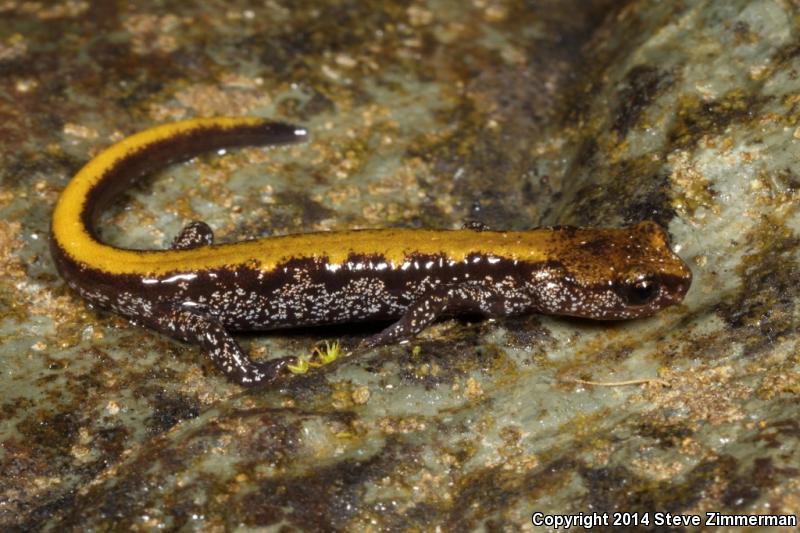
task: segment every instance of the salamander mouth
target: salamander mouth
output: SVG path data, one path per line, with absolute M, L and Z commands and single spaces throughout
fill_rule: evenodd
M 687 267 L 685 276 L 675 276 L 671 275 L 667 276 L 662 276 L 662 283 L 665 289 L 665 296 L 670 299 L 674 303 L 678 303 L 683 300 L 685 296 L 688 292 L 691 286 L 692 280 L 692 274 L 691 272 Z

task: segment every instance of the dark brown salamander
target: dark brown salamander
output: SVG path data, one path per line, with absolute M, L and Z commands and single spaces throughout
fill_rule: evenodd
M 98 242 L 93 229 L 98 215 L 115 194 L 155 168 L 214 149 L 255 144 L 282 144 L 306 139 L 305 129 L 255 118 L 214 118 L 191 120 L 157 127 L 128 137 L 95 157 L 71 180 L 58 201 L 53 215 L 51 246 L 56 266 L 69 285 L 87 300 L 175 338 L 200 345 L 228 378 L 244 386 L 273 382 L 293 358 L 254 362 L 244 353 L 229 332 L 339 323 L 399 319 L 393 325 L 363 342 L 369 348 L 414 336 L 439 316 L 475 313 L 496 317 L 535 312 L 601 319 L 624 319 L 646 316 L 682 300 L 691 283 L 691 270 L 670 249 L 666 233 L 652 221 L 621 229 L 544 228 L 521 232 L 490 231 L 479 228 L 456 230 L 388 229 L 297 234 L 215 246 L 212 231 L 204 222 L 190 222 L 176 239 L 171 250 L 125 250 Z

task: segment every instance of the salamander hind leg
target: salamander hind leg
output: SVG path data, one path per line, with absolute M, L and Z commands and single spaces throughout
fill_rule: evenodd
M 456 315 L 468 313 L 479 313 L 490 316 L 495 316 L 503 314 L 501 303 L 496 292 L 492 289 L 480 284 L 460 284 L 437 287 L 425 293 L 412 303 L 402 317 L 396 322 L 382 331 L 362 341 L 362 346 L 370 348 L 388 344 L 415 336 L 438 318 L 444 315 Z
M 198 345 L 203 348 L 219 370 L 223 372 L 228 379 L 242 386 L 251 386 L 266 385 L 278 379 L 287 365 L 295 362 L 295 358 L 289 357 L 264 361 L 253 361 L 243 350 L 218 319 L 194 310 L 176 309 L 166 309 L 159 314 L 152 325 L 160 331 L 175 338 Z
M 172 248 L 178 250 L 192 249 L 202 246 L 213 244 L 214 238 L 213 231 L 209 225 L 202 221 L 192 221 L 185 226 L 175 238 L 172 244 Z

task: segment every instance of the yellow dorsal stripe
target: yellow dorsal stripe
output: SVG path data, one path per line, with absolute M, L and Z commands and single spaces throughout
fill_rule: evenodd
M 154 143 L 169 143 L 170 139 L 189 134 L 202 134 L 203 130 L 228 130 L 267 124 L 262 119 L 249 117 L 221 117 L 190 120 L 159 126 L 133 135 L 106 149 L 84 166 L 68 184 L 58 201 L 53 215 L 52 234 L 55 241 L 72 259 L 87 266 L 113 274 L 127 274 L 154 276 L 180 271 L 190 271 L 248 264 L 268 271 L 291 259 L 306 258 L 325 258 L 332 263 L 342 263 L 351 255 L 382 255 L 386 261 L 399 265 L 403 263 L 409 254 L 444 255 L 452 261 L 462 261 L 471 253 L 483 253 L 501 257 L 537 261 L 548 259 L 545 251 L 551 241 L 551 231 L 537 230 L 525 232 L 494 232 L 418 230 L 391 229 L 300 234 L 183 250 L 140 251 L 119 249 L 102 243 L 93 238 L 81 217 L 89 193 L 124 159 Z

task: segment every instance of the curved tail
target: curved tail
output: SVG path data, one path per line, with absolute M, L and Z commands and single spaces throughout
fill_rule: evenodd
M 218 117 L 194 119 L 162 125 L 130 136 L 106 149 L 84 166 L 71 180 L 59 198 L 53 214 L 51 229 L 52 246 L 77 263 L 114 270 L 130 260 L 141 259 L 146 252 L 119 249 L 102 243 L 95 237 L 94 224 L 102 210 L 116 194 L 126 189 L 143 175 L 156 169 L 212 150 L 250 145 L 270 145 L 291 143 L 306 140 L 307 130 L 289 124 L 272 122 L 252 117 Z

